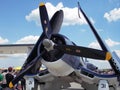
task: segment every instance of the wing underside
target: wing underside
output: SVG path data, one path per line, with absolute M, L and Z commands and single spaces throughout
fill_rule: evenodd
M 34 44 L 8 44 L 6 45 L 0 45 L 0 54 L 12 54 L 25 53 L 29 53 L 32 48 L 33 48 Z

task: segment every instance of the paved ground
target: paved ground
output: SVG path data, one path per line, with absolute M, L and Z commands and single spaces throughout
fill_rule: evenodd
M 71 87 L 70 87 L 66 89 L 59 89 L 60 90 L 84 90 L 81 86 L 80 84 L 74 82 L 69 84 L 71 84 Z M 47 89 L 44 90 L 48 90 L 59 90 L 57 89 L 52 89 L 54 88 L 50 89 L 51 88 Z M 37 89 L 40 90 L 40 88 Z
M 61 89 L 64 90 L 84 90 L 81 86 L 80 84 L 73 82 L 72 84 L 71 82 L 71 87 L 67 89 Z

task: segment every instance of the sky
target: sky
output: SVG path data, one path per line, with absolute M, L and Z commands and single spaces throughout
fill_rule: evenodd
M 97 30 L 97 31 L 103 39 L 107 44 L 111 50 L 111 51 L 115 51 L 118 55 L 120 58 L 120 37 L 119 39 L 120 33 L 120 0 L 59 0 L 31 0 L 0 0 L 0 44 L 17 44 L 32 43 L 36 43 L 37 39 L 38 39 L 42 32 L 39 15 L 38 8 L 40 3 L 43 2 L 45 3 L 49 16 L 50 19 L 54 13 L 58 10 L 62 9 L 64 13 L 64 18 L 63 23 L 61 27 L 61 29 L 59 33 L 64 35 L 77 44 L 77 45 L 82 46 L 96 48 L 100 48 L 92 32 L 82 15 L 83 14 L 80 14 L 81 18 L 78 17 L 78 11 L 77 2 L 79 1 L 82 8 L 93 24 Z M 9 65 L 13 66 L 17 66 L 22 65 L 25 60 L 26 56 L 25 54 L 21 55 L 13 55 L 8 58 L 0 58 L 0 63 L 1 63 L 0 67 L 8 67 Z

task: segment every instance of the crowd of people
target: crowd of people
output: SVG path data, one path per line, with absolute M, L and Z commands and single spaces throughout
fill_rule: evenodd
M 23 88 L 21 84 L 21 81 L 17 82 L 19 83 L 17 84 L 12 88 L 9 88 L 9 84 L 11 80 L 12 81 L 16 76 L 19 71 L 17 71 L 11 67 L 8 67 L 8 69 L 2 69 L 4 70 L 0 69 L 0 90 L 23 90 Z M 23 80 L 22 79 L 22 81 L 23 81 Z

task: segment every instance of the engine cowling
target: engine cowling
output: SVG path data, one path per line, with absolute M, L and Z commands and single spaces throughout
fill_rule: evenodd
M 66 76 L 73 72 L 74 70 L 72 67 L 61 59 L 60 59 L 56 61 L 50 62 L 44 60 L 40 61 L 47 67 L 49 72 L 54 75 L 57 76 Z
M 40 51 L 44 50 L 46 52 L 43 56 L 42 55 L 43 59 L 41 62 L 48 68 L 49 72 L 56 76 L 66 76 L 73 72 L 75 67 L 73 67 L 77 65 L 75 65 L 77 61 L 78 62 L 80 61 L 75 59 L 79 59 L 78 58 L 78 57 L 76 58 L 76 56 L 72 56 L 72 55 L 65 54 L 59 50 L 55 49 L 51 49 L 51 46 L 50 49 L 48 48 L 49 44 L 45 44 L 48 46 L 42 45 L 41 44 L 41 49 Z M 53 34 L 51 38 L 51 41 L 55 44 L 71 45 L 72 45 L 74 44 L 70 41 L 69 40 L 69 39 L 62 35 L 58 34 Z M 46 48 L 47 46 L 48 50 Z

